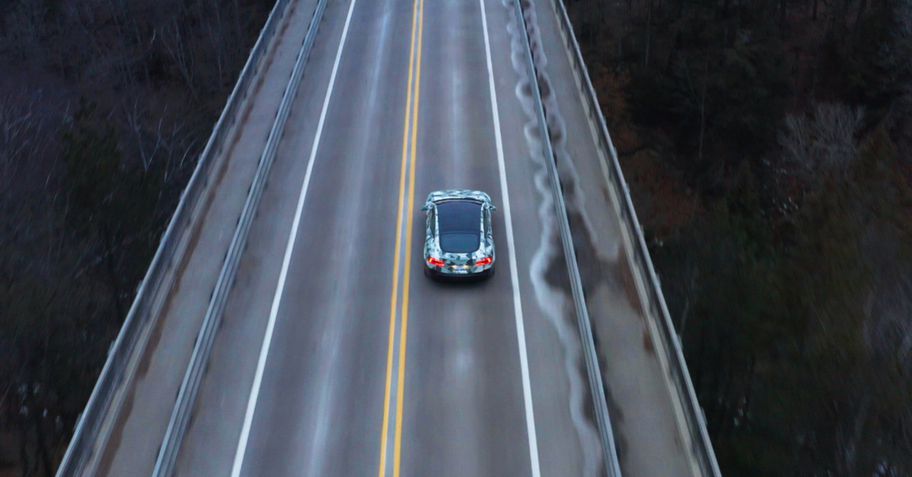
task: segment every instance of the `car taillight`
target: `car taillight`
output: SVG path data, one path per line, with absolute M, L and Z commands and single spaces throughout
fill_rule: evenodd
M 490 265 L 493 261 L 493 257 L 485 257 L 480 259 L 475 262 L 475 265 L 479 267 L 484 266 Z
M 443 267 L 444 265 L 444 261 L 440 259 L 433 257 L 429 257 L 427 260 L 428 265 L 435 267 Z

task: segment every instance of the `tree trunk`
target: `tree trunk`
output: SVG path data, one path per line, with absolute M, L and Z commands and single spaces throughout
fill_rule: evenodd
M 867 0 L 859 0 L 859 5 L 855 20 L 853 29 L 857 30 L 863 18 L 866 11 L 867 5 Z
M 699 134 L 698 157 L 698 162 L 702 165 L 703 157 L 705 130 L 706 121 L 705 114 L 705 104 L 708 79 L 708 60 L 706 60 L 703 78 L 700 105 L 700 127 Z
M 36 438 L 36 442 L 35 443 L 37 456 L 41 463 L 43 468 L 43 474 L 47 477 L 53 477 L 53 467 L 45 438 L 45 433 L 43 427 L 43 413 L 35 412 L 33 414 L 33 421 L 35 426 Z
M 652 0 L 649 0 L 647 7 L 647 20 L 645 32 L 645 43 L 644 64 L 644 68 L 648 69 L 649 63 L 650 54 L 651 38 L 651 29 L 652 7 Z
M 786 29 L 787 11 L 787 0 L 780 0 L 779 5 L 779 22 L 780 32 L 784 34 Z

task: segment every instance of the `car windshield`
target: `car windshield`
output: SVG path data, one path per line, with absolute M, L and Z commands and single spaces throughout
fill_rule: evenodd
M 437 203 L 439 239 L 441 249 L 446 252 L 455 253 L 467 253 L 476 251 L 480 244 L 480 237 L 481 203 L 469 200 L 455 200 Z

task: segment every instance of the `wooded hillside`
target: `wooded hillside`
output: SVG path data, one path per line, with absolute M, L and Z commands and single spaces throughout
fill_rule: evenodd
M 273 2 L 268 0 L 79 0 L 0 0 L 0 315 L 0 475 L 52 475 L 103 364 L 109 346 L 117 332 L 186 181 Z
M 568 6 L 639 213 L 673 315 L 683 339 L 687 360 L 725 476 L 912 476 L 912 148 L 912 3 L 907 0 L 624 0 L 568 0 Z

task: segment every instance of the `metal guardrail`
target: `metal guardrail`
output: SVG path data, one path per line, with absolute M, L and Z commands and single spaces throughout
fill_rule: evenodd
M 571 63 L 576 73 L 577 85 L 583 93 L 585 109 L 589 120 L 595 127 L 600 148 L 610 157 L 609 173 L 616 190 L 621 192 L 620 210 L 622 221 L 634 243 L 632 259 L 641 274 L 645 274 L 647 299 L 643 305 L 648 308 L 646 312 L 658 318 L 658 327 L 666 344 L 665 349 L 675 390 L 683 407 L 691 443 L 691 451 L 697 460 L 703 475 L 717 477 L 721 474 L 706 427 L 705 418 L 699 405 L 682 351 L 679 339 L 671 319 L 632 201 L 627 184 L 625 180 L 609 133 L 570 21 L 563 0 L 549 0 L 559 20 L 561 37 L 570 54 Z
M 106 445 L 110 431 L 109 427 L 119 416 L 124 391 L 133 380 L 139 357 L 143 354 L 149 333 L 154 326 L 165 295 L 172 289 L 175 267 L 182 263 L 191 233 L 192 226 L 201 209 L 210 181 L 210 172 L 242 110 L 280 23 L 291 0 L 277 0 L 266 21 L 231 93 L 172 216 L 119 333 L 108 353 L 107 359 L 85 408 L 77 422 L 74 434 L 57 471 L 57 476 L 73 476 L 93 473 L 85 468 L 100 449 Z
M 250 227 L 256 214 L 280 141 L 308 59 L 328 0 L 318 0 L 311 17 L 309 25 L 281 100 L 280 104 L 247 196 L 215 288 L 212 294 L 202 326 L 196 340 L 189 364 L 184 376 L 156 461 L 152 477 L 167 477 L 171 475 L 190 420 L 191 414 L 210 355 L 216 332 L 219 327 L 229 294 L 235 279 L 241 256 L 246 245 Z
M 569 223 L 569 219 L 557 168 L 556 159 L 547 124 L 546 112 L 539 85 L 539 73 L 535 60 L 535 53 L 531 46 L 529 28 L 521 0 L 514 0 L 515 10 L 518 24 L 521 28 L 528 66 L 531 74 L 530 84 L 540 127 L 544 154 L 543 161 L 546 163 L 554 197 L 555 213 L 558 220 L 564 256 L 568 269 L 574 304 L 581 338 L 581 342 L 593 403 L 598 430 L 604 458 L 606 474 L 610 477 L 621 477 L 621 472 L 604 387 L 588 310 L 586 302 Z

